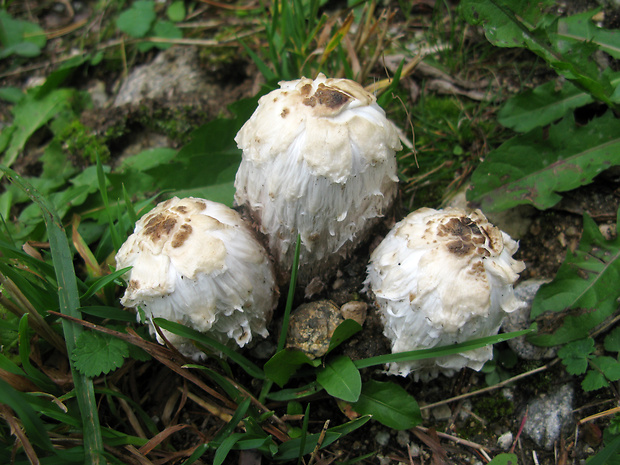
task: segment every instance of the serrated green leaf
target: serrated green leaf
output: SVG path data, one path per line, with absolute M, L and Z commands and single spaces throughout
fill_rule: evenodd
M 317 382 L 332 396 L 348 402 L 356 402 L 359 398 L 362 386 L 361 376 L 359 371 L 349 357 L 344 356 L 340 356 L 326 363 L 325 367 L 317 372 Z
M 584 391 L 588 392 L 600 389 L 608 386 L 608 382 L 603 374 L 597 371 L 593 370 L 589 370 L 582 382 L 582 387 Z
M 588 367 L 588 357 L 594 350 L 594 340 L 591 338 L 585 338 L 567 344 L 558 351 L 558 356 L 562 359 L 562 363 L 566 366 L 567 373 L 574 375 L 577 375 L 585 373 Z
M 607 380 L 614 382 L 620 380 L 620 362 L 616 359 L 612 357 L 606 356 L 600 356 L 591 360 L 592 366 L 603 374 Z
M 145 52 L 154 47 L 164 50 L 169 48 L 174 44 L 171 42 L 163 41 L 160 39 L 179 39 L 183 37 L 182 30 L 170 21 L 162 21 L 156 21 L 149 36 L 155 38 L 159 40 L 148 41 L 138 44 L 138 48 L 141 52 Z
M 482 26 L 489 41 L 493 44 L 500 47 L 516 47 L 539 48 L 536 43 L 537 29 L 549 24 L 553 20 L 544 10 L 555 3 L 551 0 L 546 0 L 534 3 L 527 0 L 465 0 L 460 3 L 459 10 L 468 23 Z M 519 12 L 518 19 L 514 12 Z
M 93 332 L 83 332 L 78 338 L 72 356 L 76 368 L 84 375 L 90 377 L 95 377 L 109 372 L 121 366 L 129 355 L 129 350 L 126 342 L 103 333 L 91 331 Z
M 609 54 L 615 58 L 620 58 L 620 37 L 617 31 L 608 30 L 598 27 L 591 18 L 601 9 L 586 12 L 559 19 L 557 34 L 566 40 L 572 41 L 591 42 L 597 45 L 599 49 Z
M 118 29 L 133 37 L 138 38 L 144 37 L 150 30 L 156 18 L 156 15 L 154 9 L 154 2 L 151 0 L 138 0 L 133 3 L 131 7 L 120 14 L 116 22 Z
M 614 92 L 608 82 L 601 78 L 597 65 L 592 58 L 597 50 L 608 45 L 589 40 L 587 28 L 583 26 L 583 16 L 561 20 L 554 16 L 545 14 L 545 7 L 550 6 L 553 2 L 530 2 L 526 0 L 465 0 L 461 5 L 461 11 L 468 22 L 482 25 L 488 40 L 496 46 L 505 47 L 524 47 L 539 55 L 561 75 L 571 80 L 603 102 L 611 104 L 610 96 Z M 606 34 L 602 42 L 609 41 L 613 44 L 611 48 L 615 53 L 617 38 L 609 39 Z
M 548 209 L 561 200 L 559 193 L 590 183 L 597 174 L 612 166 L 620 164 L 620 121 L 609 112 L 584 126 L 577 127 L 572 117 L 566 117 L 557 124 L 550 126 L 548 133 L 539 128 L 521 136 L 511 139 L 489 154 L 472 175 L 472 187 L 467 194 L 468 200 L 480 206 L 483 211 L 501 211 L 522 204 L 530 204 L 539 209 Z
M 420 424 L 422 420 L 420 410 L 416 400 L 401 387 L 393 383 L 370 380 L 363 385 L 359 400 L 351 405 L 354 410 L 363 415 L 371 415 L 373 419 L 391 428 L 398 430 L 408 429 Z
M 566 115 L 568 111 L 593 102 L 594 98 L 588 93 L 568 81 L 561 82 L 556 80 L 545 83 L 535 88 L 521 93 L 507 100 L 498 113 L 498 121 L 504 126 L 519 132 L 525 132 L 550 124 Z M 620 85 L 620 73 L 610 74 L 610 84 L 616 88 Z M 612 100 L 618 101 L 618 97 L 612 95 Z
M 620 352 L 620 327 L 615 327 L 605 338 L 604 343 L 604 347 L 606 351 L 613 352 Z
M 620 289 L 617 284 L 620 280 L 620 237 L 607 242 L 596 224 L 589 216 L 585 215 L 582 238 L 578 247 L 573 254 L 569 251 L 553 282 L 540 287 L 532 305 L 531 316 L 534 319 L 548 312 L 564 312 L 562 325 L 553 334 L 535 334 L 527 338 L 533 343 L 545 346 L 557 345 L 585 337 L 590 330 L 614 313 L 617 307 L 617 300 L 620 296 Z

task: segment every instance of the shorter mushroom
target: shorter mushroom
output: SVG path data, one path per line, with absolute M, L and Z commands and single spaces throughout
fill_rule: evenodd
M 132 267 L 126 276 L 128 286 L 120 302 L 125 306 L 143 309 L 150 326 L 151 333 L 156 334 L 151 319 L 158 317 L 183 324 L 204 333 L 229 346 L 243 347 L 257 335 L 264 337 L 268 335 L 267 326 L 277 302 L 278 294 L 272 265 L 265 250 L 237 212 L 222 204 L 197 198 L 181 199 L 174 197 L 158 205 L 136 223 L 134 232 L 115 255 L 117 268 Z M 186 339 L 165 331 L 163 335 L 185 355 L 198 360 L 205 355 Z
M 374 294 L 384 326 L 384 333 L 391 342 L 393 353 L 443 346 L 497 334 L 505 315 L 519 308 L 524 304 L 514 297 L 513 285 L 524 267 L 523 263 L 512 258 L 518 247 L 517 242 L 489 223 L 479 209 L 469 214 L 455 207 L 441 211 L 423 208 L 410 214 L 393 228 L 371 255 L 365 287 Z M 465 366 L 479 371 L 487 360 L 492 359 L 492 347 L 488 346 L 453 355 L 424 360 L 393 363 L 389 366 L 389 373 L 406 376 L 412 371 L 415 379 L 429 380 L 441 373 L 450 376 Z

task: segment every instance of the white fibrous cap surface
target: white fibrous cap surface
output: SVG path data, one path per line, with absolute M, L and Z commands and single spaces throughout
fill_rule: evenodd
M 395 153 L 401 146 L 396 129 L 376 102 L 375 97 L 354 81 L 343 79 L 329 79 L 321 74 L 314 80 L 305 78 L 280 83 L 280 88 L 262 97 L 256 111 L 240 130 L 235 139 L 244 154 L 235 180 L 236 204 L 247 206 L 268 240 L 270 249 L 276 260 L 284 269 L 289 269 L 292 263 L 295 242 L 298 232 L 302 239 L 301 264 L 312 264 L 337 254 L 346 255 L 351 247 L 347 245 L 363 237 L 373 220 L 382 216 L 392 203 L 397 191 L 397 171 Z
M 227 345 L 243 347 L 252 340 L 254 335 L 267 336 L 267 326 L 277 302 L 277 293 L 273 268 L 266 252 L 237 212 L 222 204 L 197 198 L 181 199 L 174 197 L 158 205 L 136 223 L 134 232 L 116 254 L 116 268 L 133 267 L 125 276 L 128 286 L 120 302 L 127 307 L 141 307 L 149 320 L 158 317 L 183 324 L 206 334 Z M 166 338 L 188 357 L 201 358 L 203 353 L 183 338 L 165 331 Z
M 497 334 L 505 315 L 525 305 L 514 296 L 513 286 L 525 264 L 512 258 L 518 247 L 517 242 L 488 222 L 480 210 L 470 213 L 454 208 L 439 211 L 424 207 L 410 214 L 393 228 L 371 255 L 365 285 L 374 294 L 384 325 L 384 333 L 391 341 L 393 353 L 443 346 Z M 465 366 L 479 371 L 487 360 L 492 359 L 492 346 L 438 358 L 389 364 L 389 373 L 406 376 L 412 371 L 415 379 L 427 380 L 441 373 L 451 375 Z

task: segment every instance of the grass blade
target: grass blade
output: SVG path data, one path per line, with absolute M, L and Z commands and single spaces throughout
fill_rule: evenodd
M 61 313 L 77 318 L 81 317 L 79 310 L 80 305 L 77 284 L 77 280 L 73 266 L 71 253 L 66 234 L 58 216 L 47 200 L 43 197 L 26 181 L 14 171 L 0 165 L 0 170 L 4 172 L 8 179 L 19 186 L 41 210 L 45 221 L 58 285 L 58 292 L 59 306 Z M 73 361 L 69 358 L 76 394 L 83 424 L 83 430 L 85 457 L 85 464 L 101 464 L 105 463 L 103 455 L 103 444 L 92 380 L 80 374 L 73 365 Z M 73 352 L 75 343 L 83 328 L 63 319 L 62 324 L 68 354 Z

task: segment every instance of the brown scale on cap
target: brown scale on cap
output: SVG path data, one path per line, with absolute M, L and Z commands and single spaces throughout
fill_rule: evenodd
M 465 216 L 454 217 L 445 223 L 438 226 L 437 236 L 446 237 L 452 239 L 445 245 L 452 254 L 463 256 L 473 253 L 485 256 L 490 256 L 490 252 L 485 247 L 481 247 L 487 242 L 488 235 L 478 225 L 475 221 L 470 218 Z
M 176 216 L 167 215 L 160 213 L 149 219 L 145 226 L 144 233 L 146 236 L 150 236 L 151 240 L 154 242 L 158 241 L 160 238 L 168 236 L 175 226 L 177 222 Z
M 191 234 L 192 232 L 192 227 L 188 224 L 182 224 L 179 230 L 174 236 L 172 240 L 171 245 L 174 249 L 182 246 Z
M 314 107 L 318 104 L 331 109 L 336 109 L 344 105 L 349 101 L 351 97 L 341 91 L 328 87 L 323 84 L 319 84 L 317 91 L 311 96 L 304 99 L 303 104 L 307 106 Z M 309 85 L 302 86 L 302 95 L 307 95 L 310 91 L 306 88 L 311 86 Z

